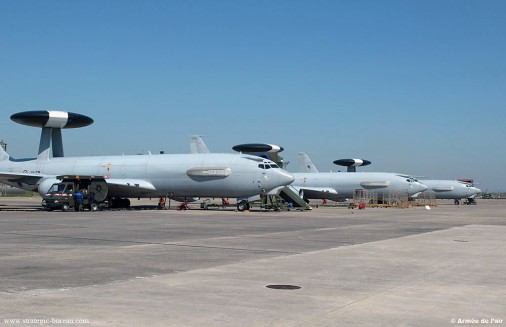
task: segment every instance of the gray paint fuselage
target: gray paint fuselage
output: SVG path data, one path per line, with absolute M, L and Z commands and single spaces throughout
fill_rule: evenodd
M 285 171 L 281 169 L 264 170 L 258 167 L 258 157 L 233 154 L 168 154 L 166 155 L 143 155 L 88 157 L 64 157 L 34 160 L 22 162 L 14 162 L 6 160 L 0 162 L 0 171 L 42 177 L 35 185 L 21 185 L 16 182 L 5 182 L 11 185 L 35 190 L 44 182 L 57 182 L 54 178 L 59 175 L 84 175 L 107 176 L 108 180 L 112 186 L 116 183 L 125 184 L 118 188 L 111 186 L 112 196 L 119 197 L 151 197 L 169 194 L 173 196 L 228 197 L 244 197 L 256 195 L 263 191 L 267 192 L 277 187 L 286 185 L 293 181 L 293 177 Z M 197 177 L 187 175 L 188 170 L 195 168 L 210 168 L 219 169 L 228 168 L 230 172 L 229 176 L 219 176 Z M 140 185 L 134 185 L 141 180 Z
M 412 179 L 394 173 L 368 172 L 343 173 L 339 172 L 335 173 L 329 172 L 318 172 L 316 173 L 292 173 L 296 180 L 291 184 L 296 188 L 304 189 L 304 187 L 313 188 L 329 188 L 334 189 L 338 194 L 334 196 L 325 197 L 328 199 L 337 198 L 341 199 L 348 198 L 353 198 L 356 189 L 374 191 L 376 194 L 385 196 L 390 192 L 407 192 L 410 197 L 427 189 L 425 185 Z

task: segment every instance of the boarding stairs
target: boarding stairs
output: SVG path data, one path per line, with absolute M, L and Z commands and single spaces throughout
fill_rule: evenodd
M 311 208 L 308 204 L 303 198 L 299 196 L 298 192 L 293 186 L 289 185 L 282 188 L 279 194 L 279 198 L 280 197 L 287 203 L 292 203 L 291 207 L 295 208 L 299 210 L 310 210 Z

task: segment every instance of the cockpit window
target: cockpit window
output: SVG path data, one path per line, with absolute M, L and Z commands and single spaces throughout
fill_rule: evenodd
M 277 169 L 281 168 L 276 164 L 272 163 L 270 164 L 267 163 L 263 164 L 259 164 L 258 167 L 262 169 L 279 168 Z

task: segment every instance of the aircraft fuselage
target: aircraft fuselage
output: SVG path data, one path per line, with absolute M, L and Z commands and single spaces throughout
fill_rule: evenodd
M 353 198 L 356 190 L 368 190 L 382 196 L 387 196 L 389 192 L 405 192 L 410 196 L 414 196 L 428 188 L 416 180 L 393 173 L 360 172 L 350 173 L 331 173 L 319 172 L 317 173 L 292 173 L 296 180 L 291 184 L 297 188 L 304 189 L 305 187 L 314 189 L 321 188 L 329 188 L 337 191 L 337 196 L 328 195 L 327 199 L 340 199 Z M 320 195 L 311 198 L 325 198 Z M 311 192 L 304 192 L 307 193 L 311 194 Z
M 29 174 L 43 177 L 34 183 L 27 182 L 27 179 L 13 178 L 9 181 L 3 181 L 11 185 L 44 193 L 56 181 L 55 177 L 61 175 L 85 175 L 106 176 L 110 189 L 110 195 L 116 197 L 153 197 L 166 195 L 173 196 L 220 197 L 245 197 L 259 194 L 263 191 L 267 192 L 275 188 L 289 184 L 294 178 L 282 169 L 272 169 L 268 171 L 258 168 L 260 158 L 246 155 L 226 154 L 162 154 L 160 155 L 143 155 L 88 157 L 61 157 L 42 160 L 15 161 L 5 160 L 0 162 L 0 171 L 16 174 Z
M 421 180 L 421 182 L 428 186 L 428 190 L 425 192 L 434 194 L 436 199 L 451 199 L 458 200 L 466 198 L 472 198 L 482 191 L 481 190 L 468 183 L 463 183 L 456 180 Z

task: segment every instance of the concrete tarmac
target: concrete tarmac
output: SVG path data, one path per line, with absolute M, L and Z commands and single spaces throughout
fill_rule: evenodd
M 506 325 L 506 200 L 479 200 L 476 206 L 455 206 L 446 201 L 428 211 L 424 207 L 403 209 L 368 208 L 364 210 L 330 207 L 315 208 L 310 212 L 236 212 L 232 210 L 130 210 L 95 212 L 35 212 L 39 199 L 0 199 L 0 216 L 0 325 L 33 326 L 370 326 L 409 326 Z M 296 289 L 272 289 L 269 285 L 301 287 Z M 33 211 L 20 211 L 24 207 Z

